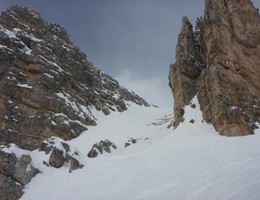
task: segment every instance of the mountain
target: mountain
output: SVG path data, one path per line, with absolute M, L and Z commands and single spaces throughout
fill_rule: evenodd
M 186 119 L 183 118 L 184 112 L 183 107 L 189 104 L 191 99 L 197 95 L 205 121 L 214 125 L 215 129 L 222 135 L 229 136 L 240 136 L 253 134 L 257 127 L 256 122 L 260 122 L 260 18 L 258 10 L 254 8 L 250 0 L 236 1 L 238 0 L 205 0 L 205 8 L 204 17 L 198 18 L 194 32 L 192 26 L 187 17 L 183 17 L 182 27 L 178 39 L 178 43 L 176 49 L 176 63 L 170 65 L 169 82 L 174 98 L 174 116 L 175 120 L 173 125 L 175 128 Z
M 91 111 L 92 107 L 103 112 L 107 115 L 112 112 L 117 111 L 121 112 L 127 110 L 127 106 L 128 102 L 135 102 L 136 104 L 150 106 L 146 101 L 127 89 L 120 86 L 118 82 L 102 71 L 94 67 L 92 63 L 87 60 L 86 55 L 82 52 L 70 41 L 69 36 L 64 28 L 56 24 L 50 24 L 40 17 L 38 13 L 30 9 L 19 6 L 14 6 L 1 14 L 0 19 L 0 49 L 1 53 L 0 62 L 0 106 L 0 144 L 14 143 L 22 148 L 33 150 L 39 147 L 42 141 L 51 136 L 56 136 L 68 140 L 77 137 L 90 126 L 95 126 L 97 123 L 95 117 Z
M 86 55 L 82 52 L 71 42 L 68 34 L 62 26 L 46 22 L 38 13 L 28 8 L 18 6 L 14 6 L 0 14 L 0 161 L 0 199 L 17 199 L 22 195 L 24 186 L 40 171 L 33 165 L 34 161 L 26 150 L 33 150 L 37 149 L 49 155 L 48 159 L 44 161 L 46 165 L 58 168 L 68 163 L 70 171 L 84 167 L 78 160 L 79 152 L 64 141 L 77 137 L 90 127 L 98 124 L 97 119 L 93 112 L 100 111 L 107 115 L 113 112 L 124 112 L 132 102 L 141 106 L 150 106 L 146 101 L 134 93 L 119 85 L 118 81 L 114 80 L 111 76 L 93 66 L 91 62 L 87 60 Z M 12 149 L 23 149 L 21 154 L 12 153 Z
M 259 15 L 249 1 L 227 0 L 206 0 L 205 17 L 199 19 L 194 33 L 188 18 L 183 17 L 183 24 L 177 46 L 176 63 L 170 67 L 169 83 L 175 99 L 175 110 L 173 119 L 172 109 L 162 109 L 151 106 L 142 98 L 120 86 L 118 82 L 93 66 L 82 52 L 71 42 L 65 29 L 58 25 L 47 23 L 33 10 L 16 5 L 0 15 L 0 84 L 0 200 L 44 200 L 48 199 L 77 200 L 87 199 L 96 200 L 105 199 L 144 200 L 150 199 L 207 200 L 242 200 L 246 199 L 255 200 L 260 199 L 260 175 L 259 171 L 260 159 L 260 129 L 258 103 L 255 98 L 259 99 L 258 68 L 259 32 L 258 23 Z M 235 63 L 228 65 L 222 63 L 228 58 Z M 223 137 L 219 134 L 230 136 L 250 135 L 246 137 Z M 241 20 L 251 18 L 249 22 Z M 239 32 L 242 26 L 244 31 Z

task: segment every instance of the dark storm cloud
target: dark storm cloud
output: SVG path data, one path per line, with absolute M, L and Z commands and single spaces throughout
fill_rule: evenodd
M 61 24 L 67 29 L 73 41 L 86 53 L 88 57 L 97 67 L 102 69 L 114 77 L 118 77 L 125 86 L 136 88 L 137 83 L 144 83 L 143 86 L 151 81 L 150 88 L 151 93 L 147 99 L 162 106 L 172 105 L 172 97 L 167 85 L 168 68 L 169 64 L 174 62 L 175 48 L 179 31 L 180 32 L 182 16 L 188 16 L 192 23 L 195 24 L 196 18 L 202 16 L 204 12 L 204 0 L 104 0 L 36 0 L 1 0 L 0 5 L 0 9 L 3 10 L 15 4 L 27 6 L 39 12 L 47 21 Z M 153 99 L 150 96 L 155 95 L 156 91 L 151 90 L 152 86 L 160 90 L 159 94 L 169 101 L 160 103 L 157 97 Z M 256 8 L 260 6 L 259 0 L 254 0 Z M 140 86 L 139 94 L 142 95 L 142 86 Z M 148 88 L 143 88 L 146 94 Z M 159 83 L 160 86 L 152 85 Z

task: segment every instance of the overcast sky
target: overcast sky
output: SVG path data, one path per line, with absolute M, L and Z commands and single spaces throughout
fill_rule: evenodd
M 63 26 L 67 29 L 72 41 L 83 51 L 85 52 L 89 60 L 97 67 L 101 69 L 119 81 L 121 85 L 133 90 L 148 101 L 161 107 L 173 107 L 173 100 L 171 92 L 168 86 L 168 72 L 170 63 L 174 63 L 175 57 L 175 48 L 178 36 L 181 26 L 182 17 L 187 16 L 194 25 L 196 18 L 202 16 L 204 11 L 204 0 L 72 0 L 0 0 L 0 11 L 6 10 L 10 6 L 17 4 L 30 7 L 40 13 L 43 18 L 49 22 L 57 23 Z M 260 8 L 260 0 L 253 0 L 255 7 Z

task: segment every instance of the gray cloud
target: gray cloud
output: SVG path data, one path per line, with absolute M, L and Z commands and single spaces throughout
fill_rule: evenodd
M 171 94 L 170 89 L 165 82 L 165 80 L 158 76 L 152 76 L 139 78 L 129 70 L 128 69 L 124 69 L 118 72 L 115 76 L 114 75 L 115 79 L 119 81 L 121 85 L 133 91 L 135 91 L 136 94 L 140 95 L 144 98 L 150 103 L 161 107 L 166 108 L 172 107 L 173 103 L 173 98 Z

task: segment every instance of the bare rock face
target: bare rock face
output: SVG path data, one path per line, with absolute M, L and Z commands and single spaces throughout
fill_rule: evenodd
M 32 162 L 30 155 L 23 154 L 19 156 L 9 150 L 10 146 L 5 146 L 1 145 L 0 148 L 0 161 L 1 159 L 0 166 L 0 199 L 16 199 L 20 198 L 23 193 L 22 191 L 25 185 L 30 182 L 30 181 L 34 176 L 40 172 L 40 171 L 33 166 L 31 160 Z
M 239 136 L 252 134 L 256 127 L 255 123 L 260 121 L 260 17 L 258 11 L 254 8 L 252 3 L 248 0 L 239 1 L 235 0 L 206 0 L 204 17 L 198 19 L 195 31 L 193 32 L 192 27 L 187 18 L 183 18 L 183 24 L 181 32 L 179 36 L 176 51 L 176 64 L 170 65 L 169 82 L 175 100 L 174 111 L 174 127 L 177 127 L 180 122 L 183 121 L 183 107 L 189 104 L 190 100 L 197 94 L 204 119 L 208 122 L 213 124 L 215 128 L 221 135 L 230 136 Z
M 32 177 L 33 177 L 40 172 L 39 170 L 35 168 L 30 164 L 32 160 L 30 156 L 28 155 L 22 155 L 17 161 L 15 167 L 16 171 L 15 169 L 14 177 L 17 181 L 18 179 L 21 184 L 25 185 L 30 182 Z
M 193 33 L 192 26 L 187 17 L 183 18 L 181 33 L 179 34 L 177 47 L 176 50 L 176 62 L 174 65 L 170 65 L 169 85 L 172 89 L 174 96 L 175 101 L 174 102 L 174 111 L 175 117 L 174 126 L 177 127 L 179 123 L 184 120 L 182 117 L 184 113 L 183 107 L 188 104 L 193 97 L 197 94 L 199 86 L 197 79 L 198 79 L 204 66 L 203 62 L 201 60 L 199 53 L 197 49 L 198 48 L 197 44 L 196 39 Z
M 90 126 L 96 125 L 96 120 L 91 111 L 91 107 L 108 115 L 110 112 L 117 111 L 121 112 L 127 109 L 127 101 L 131 101 L 140 105 L 150 106 L 147 102 L 135 94 L 120 86 L 118 82 L 100 70 L 94 67 L 93 64 L 86 59 L 86 55 L 82 52 L 70 41 L 69 36 L 64 28 L 56 24 L 50 24 L 43 20 L 38 13 L 30 9 L 18 6 L 15 6 L 0 14 L 0 144 L 5 144 L 14 143 L 23 148 L 32 150 L 39 148 L 42 141 L 52 136 L 56 136 L 68 140 L 77 137 Z
M 16 200 L 20 198 L 22 196 L 23 192 L 22 190 L 24 187 L 20 184 L 16 182 L 11 178 L 7 176 L 0 174 L 0 200 Z

